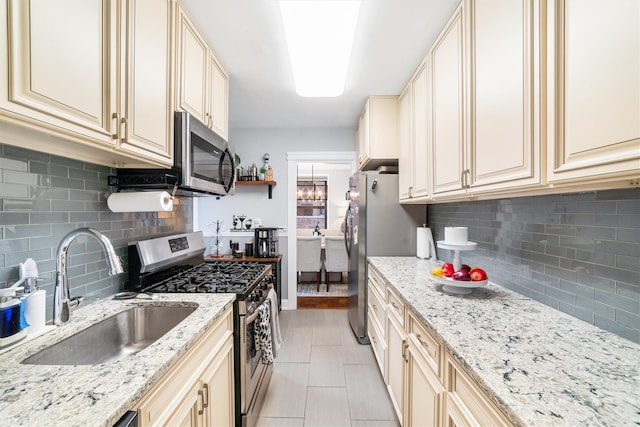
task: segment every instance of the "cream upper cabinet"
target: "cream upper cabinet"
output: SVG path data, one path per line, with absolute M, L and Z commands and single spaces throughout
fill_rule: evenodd
M 0 34 L 0 119 L 7 124 L 0 135 L 3 142 L 27 146 L 34 149 L 111 166 L 172 165 L 171 100 L 171 1 L 144 0 L 135 2 L 87 0 L 70 0 L 54 2 L 42 0 L 8 0 L 0 6 L 0 20 L 8 24 Z
M 436 41 L 430 53 L 432 74 L 430 85 L 432 107 L 431 112 L 431 130 L 433 157 L 432 166 L 434 198 L 441 193 L 454 194 L 462 194 L 466 193 L 463 175 L 466 169 L 466 144 L 467 138 L 464 120 L 466 109 L 464 102 L 464 73 L 462 4 L 456 10 Z
M 177 76 L 178 80 L 178 107 L 188 112 L 203 123 L 208 124 L 207 90 L 208 86 L 207 70 L 209 63 L 208 46 L 184 10 L 180 7 L 177 14 L 178 20 L 177 26 L 178 70 Z
M 430 165 L 428 113 L 429 104 L 428 97 L 428 75 L 427 58 L 420 66 L 399 98 L 398 107 L 398 141 L 400 150 L 399 165 L 400 200 L 404 202 L 417 202 L 425 200 L 430 196 Z
M 412 87 L 410 82 L 398 98 L 398 134 L 399 156 L 398 162 L 399 176 L 399 198 L 400 202 L 407 201 L 411 199 L 413 192 L 412 188 L 414 177 L 413 163 L 414 154 L 412 124 Z
M 216 132 L 226 140 L 228 136 L 228 76 L 195 26 L 183 9 L 178 6 L 177 19 L 177 47 L 178 51 L 177 90 L 177 107 L 188 112 Z
M 360 117 L 357 134 L 358 162 L 359 170 L 368 170 L 375 169 L 382 164 L 387 164 L 391 162 L 397 162 L 399 156 L 398 135 L 398 96 L 370 96 L 367 101 Z
M 640 184 L 640 5 L 637 0 L 595 1 L 559 0 L 548 5 L 547 84 L 548 114 L 547 118 L 548 142 L 547 174 L 549 182 L 558 183 L 585 180 L 589 183 L 623 180 L 623 186 L 634 180 L 636 186 Z
M 41 122 L 48 127 L 67 129 L 110 146 L 115 146 L 116 140 L 112 137 L 117 127 L 116 119 L 111 116 L 118 111 L 116 92 L 110 89 L 116 87 L 116 53 L 117 34 L 112 30 L 111 21 L 117 19 L 115 3 L 111 9 L 103 0 L 69 0 L 61 2 L 10 0 L 2 4 L 2 21 L 9 26 L 2 26 L 1 59 L 3 63 L 1 69 L 3 83 L 2 87 L 1 108 L 9 113 L 15 113 L 31 123 Z
M 210 113 L 211 128 L 226 140 L 228 139 L 228 111 L 229 89 L 229 79 L 226 73 L 214 56 L 210 53 L 210 80 L 211 88 L 208 92 L 211 98 L 209 103 L 211 114 Z
M 540 20 L 540 2 L 536 0 L 513 1 L 509 0 L 466 0 L 464 7 L 466 38 L 468 90 L 468 162 L 466 180 L 471 192 L 484 191 L 541 184 L 540 156 L 541 151 L 540 102 L 540 45 L 541 41 Z
M 120 22 L 126 29 L 125 36 L 121 40 L 121 51 L 125 53 L 120 62 L 121 90 L 119 114 L 120 124 L 120 149 L 149 157 L 173 166 L 173 109 L 172 98 L 173 88 L 171 26 L 171 0 L 137 0 L 133 2 L 123 2 L 121 6 L 122 14 Z
M 431 58 L 427 58 L 418 71 L 412 80 L 411 85 L 413 94 L 412 99 L 413 157 L 413 192 L 412 196 L 414 199 L 423 198 L 430 196 L 430 167 L 428 123 L 429 116 L 428 111 L 429 106 L 428 97 L 428 78 L 427 74 L 428 70 L 427 62 Z

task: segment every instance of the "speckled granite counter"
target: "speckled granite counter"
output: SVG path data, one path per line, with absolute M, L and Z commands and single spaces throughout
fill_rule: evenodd
M 147 390 L 187 351 L 235 298 L 235 294 L 158 294 L 158 300 L 137 299 L 120 301 L 105 299 L 74 311 L 70 323 L 1 355 L 0 360 L 0 419 L 4 425 L 37 426 L 111 426 L 144 395 Z M 134 306 L 147 305 L 197 305 L 197 309 L 160 339 L 145 349 L 120 361 L 91 366 L 64 366 L 20 365 L 21 360 L 105 318 Z
M 445 294 L 441 286 L 429 279 L 432 265 L 429 261 L 403 257 L 370 257 L 369 261 L 383 274 L 408 305 L 435 334 L 484 389 L 492 400 L 518 425 L 537 426 L 616 426 L 640 424 L 640 346 L 533 300 L 491 283 L 464 296 Z

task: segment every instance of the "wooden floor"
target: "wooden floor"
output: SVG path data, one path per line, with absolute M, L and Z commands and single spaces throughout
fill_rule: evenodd
M 346 309 L 347 307 L 348 297 L 344 296 L 297 296 L 297 309 Z

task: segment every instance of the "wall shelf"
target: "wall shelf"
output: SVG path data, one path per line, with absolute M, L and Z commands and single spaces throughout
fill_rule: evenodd
M 238 186 L 248 186 L 267 185 L 268 187 L 268 198 L 272 200 L 272 191 L 273 187 L 277 184 L 275 181 L 267 181 L 261 180 L 263 181 L 236 181 L 235 185 Z

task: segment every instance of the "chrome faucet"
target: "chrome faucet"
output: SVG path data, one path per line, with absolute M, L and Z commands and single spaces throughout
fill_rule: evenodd
M 121 262 L 108 238 L 96 229 L 90 228 L 79 228 L 70 232 L 64 236 L 57 249 L 56 258 L 56 280 L 54 292 L 53 318 L 54 324 L 59 325 L 68 322 L 70 317 L 70 308 L 78 305 L 82 302 L 82 297 L 71 298 L 67 274 L 67 253 L 70 245 L 77 236 L 84 235 L 94 237 L 100 244 L 106 255 L 106 261 L 109 268 L 109 275 L 112 276 L 124 272 Z

